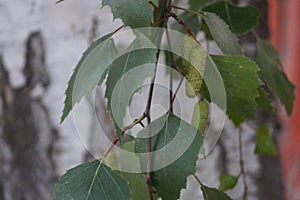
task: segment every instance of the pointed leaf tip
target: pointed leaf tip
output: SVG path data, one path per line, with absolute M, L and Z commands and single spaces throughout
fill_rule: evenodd
M 63 112 L 61 118 L 61 124 L 69 113 L 75 104 L 79 102 L 83 96 L 87 95 L 96 85 L 101 84 L 107 73 L 113 60 L 117 57 L 118 52 L 111 37 L 113 34 L 113 32 L 102 37 L 92 44 L 83 54 L 80 60 L 76 66 L 74 71 L 68 83 L 64 105 Z

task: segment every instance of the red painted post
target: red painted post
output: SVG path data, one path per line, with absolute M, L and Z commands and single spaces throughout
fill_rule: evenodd
M 280 153 L 282 162 L 283 170 L 285 193 L 285 200 L 300 200 L 300 0 L 268 0 L 269 8 L 269 20 L 271 35 L 271 41 L 279 51 L 279 53 L 283 62 L 284 68 L 289 78 L 296 86 L 295 95 L 296 95 L 296 99 L 294 103 L 294 108 L 291 117 L 287 118 L 283 111 L 281 114 L 281 118 L 283 125 L 283 133 L 280 142 Z

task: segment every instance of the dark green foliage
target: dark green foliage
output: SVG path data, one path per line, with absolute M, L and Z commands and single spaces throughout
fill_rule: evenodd
M 114 18 L 119 18 L 123 21 L 124 25 L 128 26 L 132 28 L 137 28 L 150 26 L 150 25 L 152 21 L 152 10 L 150 4 L 148 4 L 148 1 L 144 0 L 102 0 L 103 7 L 104 6 L 110 6 L 113 14 Z
M 238 7 L 232 4 L 227 1 L 222 1 L 208 6 L 204 8 L 204 11 L 211 12 L 215 13 L 216 14 L 228 24 L 232 32 L 238 34 L 242 34 L 247 32 L 257 26 L 260 14 L 259 10 L 255 7 L 251 6 L 243 7 Z
M 151 193 L 154 200 L 161 198 L 165 200 L 176 200 L 180 198 L 181 190 L 185 188 L 188 176 L 195 174 L 199 154 L 204 150 L 202 145 L 209 114 L 209 102 L 215 103 L 219 108 L 223 109 L 235 125 L 239 126 L 246 120 L 255 120 L 255 113 L 258 108 L 274 114 L 274 109 L 269 95 L 266 91 L 270 91 L 281 100 L 288 114 L 292 113 L 294 94 L 294 85 L 290 82 L 285 74 L 277 53 L 274 48 L 268 41 L 257 38 L 257 63 L 244 56 L 235 34 L 244 34 L 257 26 L 260 13 L 257 8 L 249 6 L 245 7 L 238 7 L 228 1 L 221 1 L 208 5 L 208 0 L 188 0 L 190 10 L 182 8 L 177 17 L 175 6 L 169 13 L 167 2 L 162 0 L 103 0 L 102 4 L 111 8 L 113 16 L 122 20 L 125 26 L 131 29 L 135 38 L 129 47 L 123 52 L 119 52 L 115 46 L 112 33 L 104 36 L 91 45 L 83 55 L 76 67 L 69 82 L 66 92 L 65 105 L 61 119 L 63 121 L 76 103 L 80 101 L 82 97 L 90 93 L 92 89 L 106 80 L 106 89 L 107 107 L 115 125 L 116 132 L 121 149 L 131 152 L 133 156 L 129 159 L 123 151 L 119 153 L 109 149 L 103 159 L 83 164 L 68 171 L 58 182 L 55 188 L 56 200 L 79 199 L 134 200 L 149 199 Z M 195 106 L 191 125 L 172 113 L 171 109 L 158 119 L 151 122 L 150 112 L 152 96 L 148 96 L 146 111 L 142 110 L 141 121 L 147 118 L 148 124 L 138 133 L 137 137 L 131 137 L 129 142 L 122 143 L 122 134 L 140 123 L 135 121 L 131 125 L 124 128 L 123 123 L 127 108 L 131 105 L 132 96 L 143 86 L 143 82 L 148 78 L 153 78 L 152 83 L 155 87 L 157 81 L 154 77 L 159 56 L 159 43 L 165 45 L 163 39 L 166 34 L 165 29 L 155 30 L 146 29 L 132 30 L 142 27 L 148 27 L 155 21 L 155 27 L 164 27 L 171 15 L 175 18 L 168 26 L 179 33 L 187 34 L 170 41 L 177 43 L 169 45 L 181 49 L 174 54 L 175 69 L 186 78 L 186 96 L 200 99 Z M 220 177 L 220 185 L 219 190 L 205 186 L 198 180 L 205 200 L 232 200 L 224 191 L 234 188 L 238 181 L 239 176 L 225 174 Z M 257 129 L 255 137 L 256 145 L 254 153 L 258 154 L 276 156 L 276 149 L 267 126 L 263 126 Z M 224 55 L 211 55 L 202 47 L 203 41 L 199 39 L 199 31 L 204 31 L 207 39 L 215 42 Z M 151 169 L 151 186 L 146 183 L 146 174 L 148 165 Z M 166 63 L 171 64 L 170 52 L 167 52 Z M 150 126 L 151 146 L 147 137 Z M 123 169 L 129 168 L 135 169 L 129 172 Z M 151 154 L 147 151 L 151 148 Z
M 152 154 L 152 166 L 165 166 L 161 169 L 156 170 L 152 172 L 153 184 L 159 195 L 164 200 L 175 200 L 179 198 L 181 189 L 186 187 L 187 176 L 194 174 L 195 172 L 196 163 L 202 142 L 201 134 L 192 126 L 171 113 L 167 113 L 167 114 L 156 120 L 151 125 L 152 134 L 156 134 L 152 138 L 152 143 L 151 152 L 161 150 L 161 153 Z M 135 149 L 137 153 L 143 153 L 147 152 L 147 139 L 137 138 L 136 141 L 136 145 Z M 138 136 L 147 136 L 147 129 L 144 129 Z M 145 168 L 147 162 L 145 160 L 141 160 L 142 168 Z M 171 161 L 174 157 L 174 162 Z M 190 144 L 189 147 L 185 145 Z M 168 163 L 169 160 L 172 164 Z M 167 165 L 164 165 L 165 161 Z
M 105 165 L 102 160 L 96 160 L 92 162 L 85 163 L 74 168 L 70 170 L 64 175 L 60 179 L 55 188 L 56 200 L 68 200 L 70 199 L 75 200 L 95 200 L 99 199 L 114 200 L 129 200 L 129 190 L 127 182 L 122 178 L 115 172 Z
M 209 2 L 208 0 L 189 0 L 189 4 L 190 8 L 194 10 L 198 10 L 203 6 Z
M 259 96 L 258 89 L 260 82 L 257 76 L 258 68 L 256 64 L 252 61 L 244 56 L 210 56 L 208 62 L 207 67 L 213 68 L 217 68 L 223 81 L 225 87 L 227 103 L 227 113 L 231 120 L 238 126 L 245 118 L 249 118 L 254 119 L 254 115 L 256 110 L 256 103 L 255 99 Z M 208 95 L 208 91 L 203 91 L 206 99 Z
M 269 127 L 265 125 L 257 129 L 256 132 L 255 140 L 256 142 L 255 153 L 258 154 L 265 155 L 276 156 L 277 153 L 276 148 L 273 142 L 272 136 L 269 133 Z
M 228 189 L 233 189 L 236 185 L 238 181 L 239 176 L 233 176 L 229 174 L 225 174 L 220 177 L 220 183 L 219 190 L 221 191 L 230 190 Z
M 256 102 L 258 106 L 259 109 L 260 107 L 260 109 L 268 112 L 273 113 L 275 112 L 273 106 L 272 107 L 272 102 L 268 94 L 263 88 L 259 88 L 259 95 L 260 95 L 256 100 Z
M 201 188 L 203 194 L 204 200 L 231 200 L 231 198 L 226 194 L 225 193 L 218 190 L 214 188 L 210 188 L 206 186 L 202 185 Z
M 266 81 L 267 85 L 279 98 L 282 103 L 285 107 L 286 112 L 290 115 L 292 113 L 293 103 L 295 98 L 294 91 L 295 87 L 288 79 L 285 73 L 284 73 L 282 65 L 278 55 L 275 49 L 270 42 L 262 39 L 257 38 L 257 62 L 261 69 L 261 75 L 262 79 Z

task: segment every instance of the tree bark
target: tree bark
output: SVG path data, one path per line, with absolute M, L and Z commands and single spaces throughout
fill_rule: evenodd
M 9 75 L 0 57 L 0 94 L 2 99 L 0 117 L 0 144 L 1 148 L 0 157 L 0 199 L 9 200 L 53 199 L 53 187 L 56 179 L 55 170 L 55 166 L 52 157 L 55 150 L 54 145 L 58 135 L 57 131 L 52 125 L 49 118 L 48 112 L 40 97 L 33 97 L 32 90 L 39 84 L 45 86 L 49 83 L 49 79 L 44 61 L 45 51 L 41 33 L 37 32 L 30 35 L 27 42 L 27 48 L 25 69 L 26 83 L 23 87 L 16 89 L 12 88 L 8 77 Z M 44 80 L 48 80 L 47 84 Z

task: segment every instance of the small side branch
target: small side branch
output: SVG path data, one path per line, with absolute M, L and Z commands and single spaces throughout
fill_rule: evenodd
M 171 41 L 168 29 L 168 26 L 166 29 L 166 35 L 169 48 L 169 52 L 168 54 L 170 58 L 171 66 L 170 70 L 169 71 L 170 75 L 169 88 L 170 86 L 169 91 L 169 101 L 170 107 L 169 111 L 172 112 L 173 112 L 173 102 L 172 104 L 173 96 L 173 74 L 172 69 L 175 69 L 176 65 L 176 64 L 173 53 L 172 48 Z
M 182 77 L 180 81 L 174 94 L 171 100 L 170 107 L 169 108 L 169 112 L 171 108 L 172 108 L 177 95 L 182 84 L 184 79 L 184 77 Z
M 171 15 L 167 15 L 163 17 L 162 18 L 157 20 L 152 23 L 151 24 L 152 27 L 154 27 L 161 23 L 162 22 L 166 21 L 167 20 L 171 17 Z
M 196 174 L 193 174 L 194 177 L 201 187 L 203 185 L 199 178 Z
M 146 117 L 147 116 L 143 115 L 138 119 L 136 119 L 133 123 L 129 125 L 124 127 L 122 130 L 122 137 L 125 133 L 125 132 L 133 128 L 135 125 L 139 124 L 143 123 L 142 122 Z M 118 142 L 118 138 L 116 135 L 112 143 L 108 149 L 106 151 L 103 156 L 103 159 L 107 157 L 109 153 Z
M 244 190 L 243 199 L 246 200 L 248 196 L 248 187 L 246 179 L 246 175 L 244 163 L 243 156 L 243 151 L 242 134 L 242 130 L 240 126 L 238 130 L 239 150 L 239 156 L 240 168 L 241 172 L 240 170 L 240 174 L 242 177 L 244 186 Z
M 197 41 L 196 38 L 196 37 L 189 27 L 181 20 L 179 16 L 178 16 L 172 11 L 170 11 L 170 13 L 171 17 L 172 17 L 185 29 L 187 33 L 193 37 L 195 41 Z

